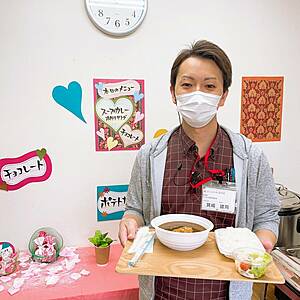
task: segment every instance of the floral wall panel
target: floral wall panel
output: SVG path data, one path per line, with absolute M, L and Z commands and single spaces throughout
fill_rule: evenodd
M 240 128 L 241 133 L 256 142 L 279 141 L 281 140 L 282 108 L 283 90 L 283 85 L 284 77 L 242 77 L 241 119 Z

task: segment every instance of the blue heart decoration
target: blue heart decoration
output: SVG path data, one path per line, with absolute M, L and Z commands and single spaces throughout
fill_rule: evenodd
M 69 82 L 68 89 L 63 86 L 57 86 L 53 88 L 52 92 L 52 96 L 55 101 L 56 102 L 63 107 L 72 113 L 81 120 L 86 123 L 86 122 L 82 114 L 81 108 L 82 98 L 82 91 L 81 87 L 79 83 L 75 81 Z
M 144 98 L 144 94 L 142 92 L 140 95 L 138 91 L 135 91 L 133 95 L 134 96 L 134 100 L 136 103 L 143 99 Z
M 101 92 L 104 86 L 104 83 L 100 82 L 99 82 L 95 84 L 95 88 L 97 89 L 99 97 L 100 95 L 101 97 Z

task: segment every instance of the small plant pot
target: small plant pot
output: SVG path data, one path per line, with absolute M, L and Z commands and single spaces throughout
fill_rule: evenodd
M 95 249 L 96 261 L 97 265 L 103 266 L 108 264 L 110 251 L 110 246 L 106 246 L 108 247 L 95 247 Z

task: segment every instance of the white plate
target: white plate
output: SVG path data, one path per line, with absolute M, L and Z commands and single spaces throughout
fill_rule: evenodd
M 220 252 L 227 257 L 234 259 L 233 255 L 233 251 L 238 248 L 248 247 L 253 248 L 262 249 L 260 250 L 265 251 L 265 250 L 261 242 L 254 232 L 246 228 L 240 228 L 226 227 L 228 228 L 223 228 L 215 230 L 215 236 L 217 245 Z

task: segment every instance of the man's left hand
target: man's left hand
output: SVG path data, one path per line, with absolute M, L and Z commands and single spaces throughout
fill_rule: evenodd
M 271 241 L 267 240 L 262 240 L 264 241 L 261 241 L 266 251 L 269 253 L 272 251 L 273 247 L 273 243 Z
M 261 230 L 257 230 L 255 233 L 258 237 L 263 245 L 266 251 L 269 253 L 273 250 L 274 245 L 275 245 L 277 240 L 276 237 L 272 231 L 268 230 L 260 229 Z

